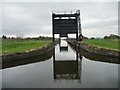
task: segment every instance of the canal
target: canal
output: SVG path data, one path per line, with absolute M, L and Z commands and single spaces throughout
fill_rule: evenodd
M 62 45 L 57 44 L 52 52 L 52 56 L 48 59 L 37 62 L 12 67 L 3 69 L 2 72 L 2 88 L 118 88 L 118 65 L 120 64 L 106 62 L 91 60 L 87 58 L 86 58 L 79 53 L 78 53 L 73 49 L 71 48 L 69 44 L 65 45 L 62 46 Z

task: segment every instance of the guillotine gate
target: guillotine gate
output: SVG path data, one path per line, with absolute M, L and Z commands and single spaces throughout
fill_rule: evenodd
M 72 14 L 58 14 L 52 13 L 52 25 L 53 31 L 52 29 L 53 39 L 53 43 L 55 39 L 55 34 L 59 34 L 59 37 L 68 37 L 68 34 L 76 34 L 76 41 L 78 41 L 80 36 L 82 36 L 81 28 L 80 15 L 80 10 L 77 10 L 76 13 Z

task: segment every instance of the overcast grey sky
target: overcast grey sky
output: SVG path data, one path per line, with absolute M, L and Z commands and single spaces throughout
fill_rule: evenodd
M 63 12 L 65 11 L 69 13 L 72 11 L 74 12 L 78 9 L 80 9 L 81 13 L 81 17 L 82 31 L 83 35 L 89 37 L 102 37 L 106 35 L 113 34 L 118 34 L 118 3 L 116 2 L 5 2 L 3 3 L 2 4 L 2 34 L 9 36 L 24 35 L 25 37 L 28 36 L 38 36 L 43 35 L 48 36 L 52 36 L 52 24 L 51 19 L 52 11 L 56 11 Z

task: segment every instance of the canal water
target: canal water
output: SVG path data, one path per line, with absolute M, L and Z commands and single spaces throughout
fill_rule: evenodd
M 74 50 L 67 44 L 68 45 L 61 45 L 57 44 L 52 52 L 54 54 L 49 59 L 40 61 L 41 62 L 36 62 L 24 65 L 15 66 L 15 67 L 6 68 L 2 70 L 2 88 L 118 88 L 118 64 L 114 63 L 105 62 L 92 60 L 86 58 L 79 53 L 78 53 Z

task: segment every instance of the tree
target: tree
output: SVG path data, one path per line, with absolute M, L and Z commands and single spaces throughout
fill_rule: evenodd
M 93 37 L 91 37 L 91 39 L 96 39 Z
M 104 39 L 108 39 L 108 36 L 104 36 Z
M 7 38 L 4 34 L 2 37 L 3 39 L 7 39 Z

